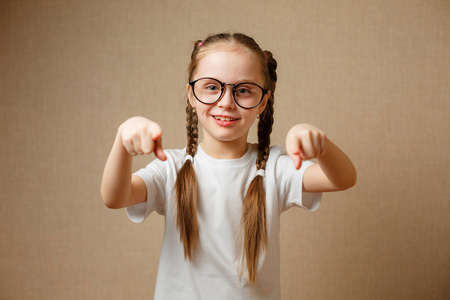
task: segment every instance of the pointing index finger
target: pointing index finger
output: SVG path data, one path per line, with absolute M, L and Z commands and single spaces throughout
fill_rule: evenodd
M 293 160 L 295 168 L 298 169 L 301 167 L 303 154 L 299 140 L 298 140 L 294 138 L 293 139 L 288 137 L 286 143 L 286 151 L 289 157 Z
M 152 135 L 152 139 L 154 142 L 154 147 L 153 151 L 156 157 L 161 160 L 165 161 L 167 158 L 163 151 L 162 142 L 162 130 L 160 126 L 156 123 L 152 123 L 151 129 Z

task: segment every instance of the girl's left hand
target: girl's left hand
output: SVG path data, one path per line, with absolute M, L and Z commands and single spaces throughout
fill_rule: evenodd
M 303 159 L 306 160 L 323 156 L 326 150 L 327 138 L 324 132 L 317 128 L 309 124 L 299 124 L 292 127 L 289 131 L 286 137 L 286 148 L 287 154 L 291 157 L 294 162 L 296 169 L 300 169 Z

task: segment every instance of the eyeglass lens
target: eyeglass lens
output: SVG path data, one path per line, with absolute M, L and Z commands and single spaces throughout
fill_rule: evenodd
M 219 100 L 224 92 L 222 88 L 222 84 L 218 80 L 210 78 L 203 78 L 194 83 L 194 93 L 198 100 L 206 104 L 210 104 L 214 103 Z M 252 108 L 258 105 L 262 99 L 263 95 L 263 91 L 258 85 L 251 83 L 242 83 L 234 86 L 234 98 L 237 104 L 242 107 L 247 108 Z

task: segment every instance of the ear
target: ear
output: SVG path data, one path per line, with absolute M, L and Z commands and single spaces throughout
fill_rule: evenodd
M 188 83 L 186 86 L 187 91 L 187 95 L 189 100 L 190 105 L 194 108 L 196 108 L 196 102 L 195 98 L 193 94 L 192 88 Z
M 271 94 L 271 91 L 268 91 L 268 92 L 264 97 L 261 103 L 258 107 L 258 114 L 261 114 L 264 110 L 267 104 L 269 98 Z

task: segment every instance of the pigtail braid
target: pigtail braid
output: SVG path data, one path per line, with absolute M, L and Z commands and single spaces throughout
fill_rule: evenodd
M 175 185 L 177 206 L 177 227 L 180 232 L 180 241 L 183 243 L 185 259 L 192 261 L 199 238 L 198 230 L 197 213 L 198 185 L 197 180 L 193 166 L 193 162 L 187 158 L 178 173 Z M 197 151 L 198 139 L 198 117 L 195 111 L 191 106 L 188 99 L 186 111 L 187 115 L 187 131 L 188 143 L 186 149 L 186 154 L 194 157 Z
M 187 102 L 186 112 L 187 116 L 186 115 L 187 126 L 186 124 L 188 142 L 187 146 L 186 153 L 191 156 L 194 157 L 197 151 L 198 139 L 198 117 L 196 112 L 193 108 L 189 103 L 189 99 Z
M 241 266 L 240 277 L 244 268 L 243 264 L 246 264 L 250 284 L 256 281 L 256 272 L 259 255 L 261 251 L 265 252 L 267 248 L 266 208 L 266 196 L 264 187 L 263 176 L 256 176 L 251 182 L 244 199 L 243 204 L 241 220 L 241 230 L 243 230 L 243 256 L 241 262 Z M 267 59 L 267 70 L 269 74 L 269 78 L 268 87 L 271 92 L 268 101 L 264 110 L 261 114 L 258 126 L 258 152 L 256 162 L 256 166 L 257 170 L 265 170 L 270 151 L 270 135 L 272 131 L 274 107 L 274 94 L 277 78 L 276 71 L 277 63 L 268 50 L 263 53 Z

